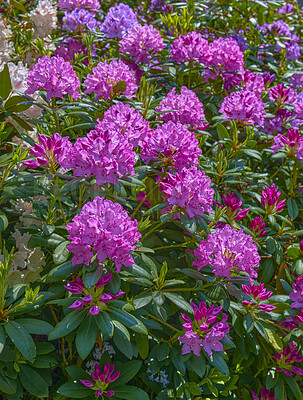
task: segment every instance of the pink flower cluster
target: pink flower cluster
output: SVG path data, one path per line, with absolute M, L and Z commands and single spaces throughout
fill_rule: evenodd
M 214 274 L 220 276 L 229 278 L 232 271 L 233 272 L 245 271 L 251 278 L 256 278 L 260 259 L 256 245 L 252 240 L 251 236 L 244 234 L 242 230 L 233 229 L 229 225 L 225 225 L 222 229 L 218 229 L 213 233 L 209 234 L 206 240 L 200 242 L 198 249 L 193 251 L 197 260 L 192 263 L 197 266 L 199 270 L 208 265 L 212 266 Z
M 291 307 L 294 308 L 296 308 L 303 309 L 303 275 L 302 275 L 298 277 L 296 281 L 293 285 L 293 292 L 290 293 L 289 296 L 292 301 Z
M 59 0 L 58 3 L 58 7 L 62 9 L 73 10 L 71 9 L 85 8 L 89 9 L 91 11 L 96 11 L 100 8 L 100 4 L 98 0 Z
M 121 205 L 100 197 L 96 197 L 93 201 L 84 205 L 80 213 L 73 218 L 73 222 L 69 223 L 66 228 L 70 234 L 69 238 L 71 242 L 67 247 L 70 252 L 75 253 L 72 260 L 74 265 L 80 263 L 89 264 L 94 254 L 96 254 L 99 262 L 101 263 L 105 261 L 107 257 L 114 261 L 116 266 L 117 272 L 120 272 L 122 266 L 131 266 L 134 262 L 133 258 L 129 252 L 135 250 L 135 245 L 139 240 L 141 236 L 137 229 L 138 225 L 137 220 L 132 221 Z
M 120 375 L 120 371 L 114 372 L 114 365 L 110 365 L 107 361 L 102 372 L 99 364 L 96 363 L 94 366 L 94 372 L 91 373 L 94 382 L 87 380 L 80 380 L 83 385 L 94 390 L 96 396 L 101 396 L 105 395 L 108 397 L 114 396 L 115 392 L 112 390 L 107 390 L 107 388 L 111 382 L 113 382 L 118 379 Z
M 80 310 L 84 307 L 89 307 L 89 313 L 92 315 L 98 315 L 103 309 L 103 305 L 114 299 L 117 299 L 126 293 L 121 291 L 116 294 L 109 292 L 104 294 L 104 287 L 111 281 L 112 274 L 108 274 L 106 275 L 102 275 L 98 281 L 93 288 L 87 289 L 84 284 L 82 280 L 78 277 L 76 278 L 76 282 L 69 281 L 68 286 L 64 286 L 70 293 L 75 294 L 81 294 L 84 296 L 76 301 L 68 308 Z
M 102 121 L 99 120 L 100 129 L 107 130 L 113 132 L 119 132 L 120 135 L 126 136 L 131 144 L 135 147 L 142 146 L 143 142 L 149 133 L 150 131 L 149 125 L 148 121 L 144 120 L 140 112 L 135 109 L 126 103 L 119 102 L 109 108 L 105 113 Z
M 286 136 L 279 134 L 274 137 L 274 142 L 271 147 L 273 151 L 273 153 L 276 153 L 279 149 L 284 148 L 289 156 L 296 157 L 300 160 L 302 160 L 303 158 L 303 138 L 300 134 L 298 130 L 293 129 L 289 129 L 291 130 L 288 130 Z
M 220 107 L 219 112 L 223 114 L 223 119 L 232 119 L 237 121 L 245 125 L 252 125 L 257 124 L 263 127 L 266 113 L 264 109 L 264 104 L 260 98 L 261 97 L 257 97 L 255 93 L 250 91 L 246 89 L 231 93 L 229 96 L 225 97 Z
M 279 200 L 281 193 L 277 189 L 274 183 L 269 187 L 265 186 L 265 188 L 262 192 L 261 203 L 265 208 L 266 213 L 270 214 L 274 214 L 279 212 L 283 209 L 285 205 L 286 199 L 283 200 L 279 202 L 278 200 Z
M 295 104 L 297 99 L 297 94 L 294 90 L 289 87 L 285 87 L 284 83 L 275 86 L 271 89 L 269 90 L 268 95 L 269 100 L 270 100 L 277 103 L 278 107 L 282 107 L 285 104 Z
M 205 129 L 208 125 L 203 122 L 205 116 L 203 106 L 196 94 L 191 90 L 184 86 L 182 86 L 180 95 L 176 93 L 176 88 L 173 88 L 171 92 L 162 100 L 160 106 L 156 107 L 156 112 L 165 112 L 166 113 L 161 114 L 159 118 L 166 122 L 171 121 L 175 122 L 179 121 L 184 124 L 188 124 L 196 128 Z M 164 111 L 177 110 L 170 112 L 166 112 Z
M 34 161 L 33 159 L 24 161 L 23 163 L 30 168 L 35 168 L 40 167 L 49 168 L 53 173 L 57 166 L 62 163 L 71 147 L 71 143 L 67 137 L 62 138 L 60 134 L 54 133 L 51 138 L 41 134 L 37 134 L 41 144 L 35 143 L 31 149 L 29 154 L 36 156 L 36 158 Z
M 99 23 L 98 22 L 93 16 L 90 12 L 84 9 L 76 9 L 69 13 L 66 12 L 64 17 L 63 20 L 63 28 L 64 28 L 69 31 L 76 31 L 80 32 L 86 29 L 91 30 L 89 31 L 94 31 L 96 30 Z
M 120 49 L 121 53 L 129 53 L 136 63 L 148 63 L 153 55 L 154 55 L 158 52 L 163 50 L 165 46 L 162 37 L 156 28 L 151 25 L 141 25 L 137 23 L 132 25 L 123 38 L 120 43 Z
M 172 166 L 178 169 L 188 167 L 192 164 L 198 164 L 198 158 L 201 153 L 198 141 L 195 136 L 195 134 L 187 129 L 187 127 L 179 122 L 176 123 L 169 121 L 157 127 L 157 129 L 147 136 L 142 148 L 141 157 L 144 161 L 149 162 L 152 160 L 159 161 L 164 164 Z
M 61 57 L 66 61 L 75 61 L 75 55 L 76 53 L 80 54 L 83 53 L 83 55 L 87 56 L 87 48 L 80 42 L 77 39 L 69 37 L 65 39 L 64 39 L 60 46 L 58 46 L 54 54 L 60 57 Z M 93 45 L 92 49 L 92 53 L 94 56 L 96 52 L 95 48 L 95 45 Z M 88 59 L 86 59 L 82 62 L 86 65 L 88 64 Z
M 32 94 L 41 89 L 46 90 L 48 99 L 56 97 L 63 99 L 63 95 L 68 94 L 76 100 L 80 97 L 79 89 L 80 85 L 80 82 L 73 69 L 70 63 L 65 61 L 62 57 L 55 56 L 51 57 L 46 55 L 41 58 L 39 58 L 37 62 L 29 72 L 27 80 L 28 88 L 25 94 Z
M 208 47 L 208 41 L 202 37 L 200 33 L 193 31 L 184 36 L 181 36 L 175 40 L 172 44 L 170 52 L 172 59 L 176 60 L 176 61 L 181 63 L 187 61 L 194 61 L 203 62 L 202 59 L 203 55 L 207 53 Z
M 84 83 L 87 88 L 85 91 L 86 94 L 95 93 L 96 95 L 96 99 L 103 97 L 107 100 L 111 100 L 116 96 L 115 89 L 115 85 L 122 81 L 126 83 L 126 89 L 121 93 L 128 98 L 133 97 L 138 88 L 133 70 L 132 70 L 121 60 L 114 60 L 109 63 L 105 62 L 99 62 L 97 66 L 93 68 L 93 75 L 88 75 Z M 117 93 L 120 94 L 121 92 Z
M 167 177 L 161 182 L 161 188 L 167 199 L 168 203 L 182 209 L 184 207 L 190 218 L 194 217 L 196 215 L 202 215 L 206 212 L 211 213 L 212 209 L 214 191 L 211 187 L 211 180 L 205 176 L 205 172 L 200 170 L 198 167 L 194 166 L 190 168 L 185 168 L 175 174 L 169 173 Z
M 302 362 L 303 358 L 298 351 L 295 342 L 290 342 L 287 347 L 285 347 L 282 353 L 278 353 L 273 356 L 273 360 L 276 362 L 277 366 L 277 368 L 276 368 L 278 372 L 282 372 L 283 371 L 285 375 L 292 376 L 292 372 L 299 375 L 303 375 L 303 369 L 293 365 L 293 363 L 298 362 Z
M 197 306 L 193 303 L 190 303 L 194 311 L 194 320 L 192 321 L 189 317 L 182 313 L 181 316 L 185 322 L 182 326 L 187 330 L 183 337 L 178 338 L 180 342 L 184 344 L 182 352 L 186 355 L 192 351 L 196 356 L 200 356 L 201 346 L 209 356 L 214 351 L 223 351 L 223 345 L 221 341 L 230 332 L 230 327 L 227 322 L 227 315 L 223 313 L 223 316 L 220 322 L 216 322 L 218 316 L 222 310 L 222 306 L 216 307 L 212 305 L 208 308 L 204 302 L 200 302 L 199 306 Z
M 242 291 L 252 297 L 255 301 L 250 302 L 246 300 L 245 300 L 241 303 L 250 310 L 256 308 L 266 312 L 270 312 L 274 310 L 276 307 L 269 304 L 262 303 L 262 301 L 268 300 L 271 296 L 272 296 L 273 292 L 269 291 L 268 292 L 264 286 L 264 282 L 259 285 L 242 285 Z
M 106 130 L 103 124 L 98 123 L 94 130 L 90 131 L 87 136 L 78 138 L 73 146 L 69 150 L 69 157 L 64 158 L 60 165 L 64 168 L 68 169 L 73 168 L 75 176 L 85 176 L 90 177 L 91 175 L 95 176 L 97 184 L 101 185 L 106 182 L 115 184 L 117 178 L 127 174 L 134 175 L 135 153 L 131 144 L 125 134 L 121 134 L 117 129 L 112 131 L 108 125 Z
M 121 38 L 125 35 L 132 25 L 138 23 L 136 14 L 128 5 L 121 3 L 115 4 L 115 6 L 110 8 L 108 12 L 105 17 L 104 21 L 100 29 L 104 32 L 106 37 L 111 38 L 117 38 L 115 37 Z

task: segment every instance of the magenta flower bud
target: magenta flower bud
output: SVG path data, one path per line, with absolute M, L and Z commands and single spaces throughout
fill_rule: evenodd
M 84 304 L 88 304 L 92 302 L 92 296 L 88 294 L 82 298 L 82 300 Z
M 99 308 L 95 305 L 93 306 L 89 309 L 89 313 L 94 316 L 94 315 L 98 315 L 100 312 Z
M 106 393 L 108 397 L 110 397 L 114 396 L 115 392 L 111 390 L 112 391 L 107 391 L 107 393 Z
M 257 217 L 249 224 L 249 228 L 256 236 L 261 237 L 265 236 L 267 232 L 267 231 L 263 229 L 265 228 L 267 224 L 265 221 L 263 224 L 262 220 L 262 217 Z
M 106 303 L 110 301 L 111 299 L 112 301 L 112 294 L 108 293 L 107 295 L 107 293 L 103 293 L 101 296 L 100 300 L 104 303 Z
M 222 198 L 226 207 L 230 210 L 231 213 L 233 213 L 240 209 L 241 205 L 242 205 L 242 201 L 240 201 L 238 197 L 233 193 L 229 196 L 224 196 L 223 194 Z
M 118 290 L 117 294 L 113 295 L 115 294 L 109 293 L 111 296 L 111 298 L 116 300 L 117 299 L 125 294 L 125 292 L 119 291 Z
M 299 247 L 302 253 L 303 251 L 303 240 L 302 240 L 299 245 Z
M 80 294 L 84 291 L 83 290 L 85 287 L 82 280 L 81 279 L 77 277 L 75 282 L 68 281 L 69 286 L 64 286 L 70 293 L 75 294 Z
M 92 387 L 94 386 L 93 382 L 86 380 L 81 380 L 80 378 L 80 382 L 85 386 L 88 387 Z
M 284 208 L 285 202 L 287 200 L 282 200 L 282 201 L 278 203 L 279 198 L 281 194 L 281 192 L 279 192 L 275 186 L 275 184 L 273 184 L 269 187 L 265 186 L 265 188 L 262 192 L 261 202 L 265 209 L 268 214 L 276 213 L 280 211 Z
M 292 365 L 296 362 L 300 362 L 299 363 L 303 361 L 303 357 L 301 355 L 298 351 L 295 342 L 291 342 L 285 347 L 284 348 L 282 353 L 277 353 L 273 356 L 273 360 L 277 363 L 277 371 L 281 372 L 284 371 L 285 375 L 291 376 L 292 375 L 291 371 L 292 371 L 297 374 L 302 375 L 303 375 L 303 369 L 299 368 L 295 365 Z
M 70 306 L 68 307 L 72 309 L 76 309 L 78 310 L 82 309 L 84 304 L 83 304 L 82 300 L 77 300 Z
M 235 220 L 242 220 L 247 214 L 250 209 L 248 208 L 244 209 L 243 209 L 238 212 L 235 218 Z
M 300 323 L 303 323 L 303 308 L 300 312 L 300 315 L 295 317 L 298 319 L 296 320 Z
M 37 168 L 41 165 L 36 161 L 34 160 L 27 160 L 23 162 L 23 164 L 32 169 Z
M 98 281 L 95 286 L 97 288 L 102 286 L 106 286 L 110 281 L 112 277 L 112 273 L 106 275 L 102 275 Z
M 303 369 L 295 366 L 292 366 L 291 369 L 295 374 L 299 375 L 303 375 Z
M 259 304 L 258 307 L 258 309 L 261 309 L 262 311 L 269 312 L 274 311 L 272 310 L 276 309 L 276 307 L 268 304 Z
M 103 395 L 103 391 L 100 389 L 98 390 L 97 390 L 95 394 L 98 396 L 102 396 Z
M 268 98 L 272 101 L 277 103 L 280 108 L 283 104 L 292 104 L 296 103 L 297 98 L 297 94 L 294 90 L 289 87 L 285 87 L 283 82 L 282 84 L 278 84 L 271 89 L 270 90 L 268 94 Z
M 270 74 L 270 72 L 266 71 L 264 72 L 263 73 L 264 86 L 265 85 L 268 83 L 272 83 L 273 82 L 275 78 L 275 74 Z

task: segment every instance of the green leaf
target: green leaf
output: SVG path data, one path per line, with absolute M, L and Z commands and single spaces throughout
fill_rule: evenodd
M 39 320 L 37 319 L 27 318 L 25 319 L 18 319 L 18 323 L 22 325 L 28 332 L 32 334 L 47 335 L 55 328 L 52 325 L 45 321 Z
M 114 320 L 112 321 L 114 325 L 114 326 L 119 334 L 125 336 L 123 337 L 130 341 L 130 335 L 128 329 L 122 324 L 118 321 Z
M 171 348 L 170 355 L 172 362 L 176 369 L 183 375 L 185 375 L 186 371 L 185 365 L 184 364 L 181 360 L 181 356 L 180 351 L 175 348 Z
M 0 352 L 1 354 L 3 350 L 5 345 L 6 339 L 6 337 L 5 332 L 2 325 L 0 325 Z
M 102 337 L 103 341 L 107 340 L 113 336 L 114 330 L 114 326 L 112 321 L 109 315 L 104 311 L 95 316 L 96 320 L 95 318 L 96 323 L 99 328 L 101 333 L 102 333 Z
M 8 225 L 8 220 L 5 214 L 4 213 L 0 213 L 0 232 L 1 232 L 6 229 L 6 228 Z
M 97 325 L 95 321 L 95 316 L 88 314 L 86 318 L 82 322 L 77 332 L 76 339 L 76 347 L 79 354 L 82 359 L 86 358 L 92 349 L 95 343 L 98 331 Z
M 287 201 L 288 214 L 292 220 L 296 219 L 299 213 L 298 207 L 296 202 L 295 199 L 291 198 L 290 197 Z
M 12 321 L 5 324 L 4 327 L 9 337 L 20 352 L 27 360 L 33 360 L 36 356 L 36 349 L 35 344 L 31 336 L 25 328 L 20 324 L 14 321 Z
M 31 104 L 19 104 L 26 101 L 26 99 L 21 96 L 12 96 L 6 101 L 5 106 L 5 110 L 9 110 L 18 113 L 24 111 L 30 108 L 31 106 Z
M 132 360 L 134 361 L 129 361 L 125 363 L 123 363 L 123 368 L 121 368 L 120 375 L 118 379 L 118 380 L 113 383 L 112 383 L 110 387 L 113 388 L 116 386 L 120 386 L 128 382 L 133 378 L 136 376 L 142 365 L 142 361 L 138 360 Z
M 220 123 L 219 123 L 216 128 L 217 130 L 218 135 L 220 140 L 223 140 L 227 138 L 227 139 L 229 138 L 229 134 L 226 128 Z
M 70 398 L 81 399 L 85 398 L 91 395 L 92 393 L 91 389 L 84 387 L 85 386 L 78 382 L 67 382 L 60 387 L 57 392 L 62 395 Z
M 87 380 L 91 379 L 91 375 L 90 375 L 87 373 L 81 368 L 77 366 L 73 365 L 71 366 L 67 366 L 66 369 L 67 373 L 75 380 L 84 379 L 82 380 Z
M 198 376 L 202 378 L 204 376 L 206 369 L 206 361 L 203 355 L 201 354 L 199 357 L 195 355 L 192 355 L 189 361 L 190 364 L 193 369 Z
M 296 381 L 290 376 L 286 376 L 284 377 L 288 386 L 294 395 L 296 400 L 301 400 L 303 399 L 303 395 L 301 390 Z
M 225 361 L 221 355 L 214 351 L 211 357 L 211 364 L 216 368 L 224 375 L 230 376 L 229 375 L 229 370 L 227 365 Z
M 196 222 L 194 218 L 190 218 L 182 212 L 180 212 L 180 220 L 187 231 L 191 233 L 191 234 L 195 234 L 197 230 L 197 226 Z
M 118 81 L 113 87 L 112 85 L 111 92 L 111 98 L 113 98 L 122 93 L 126 90 L 126 82 L 124 81 Z
M 284 382 L 282 376 L 280 375 L 279 379 L 275 387 L 274 388 L 275 400 L 284 400 L 285 396 L 285 391 Z
M 183 297 L 177 294 L 169 292 L 164 292 L 164 295 L 171 301 L 179 307 L 187 312 L 192 314 L 193 312 L 193 310 L 189 303 L 185 300 L 184 301 Z
M 124 385 L 115 388 L 115 397 L 120 398 L 118 399 L 135 400 L 149 400 L 149 397 L 146 392 L 141 389 L 134 386 L 128 386 Z
M 110 311 L 110 316 L 116 320 L 120 321 L 120 322 L 134 331 L 139 333 L 146 334 L 148 333 L 146 328 L 144 324 L 132 315 L 123 310 L 115 308 L 109 307 Z
M 113 338 L 115 345 L 120 351 L 122 353 L 128 358 L 131 359 L 133 356 L 133 347 L 130 341 L 123 336 L 122 336 L 119 334 L 115 334 Z
M 55 265 L 59 265 L 62 264 L 67 261 L 68 257 L 69 257 L 70 253 L 66 248 L 66 246 L 71 242 L 69 241 L 65 241 L 61 243 L 55 248 L 53 255 L 53 260 Z
M 17 387 L 16 380 L 11 379 L 5 375 L 4 375 L 0 373 L 0 393 L 13 394 L 15 394 L 17 389 Z
M 83 310 L 74 310 L 67 315 L 66 315 L 64 319 L 58 323 L 53 331 L 48 336 L 49 340 L 52 340 L 57 339 L 64 336 L 68 334 L 77 328 L 80 324 L 84 318 L 87 311 L 86 309 L 81 309 Z
M 0 97 L 4 100 L 6 100 L 10 93 L 11 93 L 12 87 L 10 75 L 8 66 L 9 65 L 5 64 L 3 69 L 0 73 Z
M 254 326 L 254 323 L 252 315 L 250 313 L 244 316 L 244 327 L 247 332 L 248 333 L 249 333 L 253 330 Z
M 270 344 L 272 345 L 276 352 L 281 353 L 283 350 L 283 344 L 281 339 L 277 333 L 277 332 L 274 331 L 270 329 L 267 329 L 265 328 Z
M 169 344 L 164 342 L 165 343 L 160 343 L 157 353 L 157 358 L 159 361 L 163 361 L 168 357 L 170 352 L 170 348 Z
M 48 397 L 48 385 L 46 381 L 42 378 L 40 374 L 30 367 L 26 365 L 21 364 L 20 366 L 20 370 L 19 377 L 22 384 L 26 390 L 30 393 L 35 396 L 42 397 Z
M 149 351 L 149 342 L 148 337 L 149 336 L 137 333 L 136 333 L 135 337 L 138 348 L 139 355 L 140 355 L 142 359 L 146 359 L 148 357 Z

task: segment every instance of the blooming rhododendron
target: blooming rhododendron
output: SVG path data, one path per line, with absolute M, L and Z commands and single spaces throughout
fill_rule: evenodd
M 128 5 L 121 3 L 115 4 L 115 6 L 110 8 L 106 15 L 103 23 L 101 29 L 107 37 L 112 38 L 122 38 L 127 32 L 132 25 L 137 23 L 137 18 L 136 14 Z
M 169 173 L 167 178 L 163 179 L 161 183 L 161 187 L 170 204 L 174 205 L 186 210 L 190 218 L 194 217 L 196 215 L 202 215 L 206 212 L 211 213 L 213 200 L 213 189 L 210 188 L 211 180 L 205 176 L 205 172 L 194 166 L 190 168 L 184 168 L 179 172 L 174 175 L 174 174 Z
M 287 153 L 287 154 L 293 157 L 297 157 L 299 160 L 303 160 L 303 138 L 300 134 L 298 130 L 292 129 L 291 129 L 287 131 L 287 136 L 280 134 L 277 135 L 273 138 L 274 142 L 271 147 L 274 153 L 275 153 L 280 149 L 284 147 Z
M 210 234 L 205 241 L 201 241 L 197 250 L 194 250 L 194 255 L 198 259 L 192 263 L 197 266 L 199 270 L 209 264 L 213 269 L 214 275 L 229 277 L 232 272 L 246 271 L 252 278 L 256 278 L 257 274 L 256 269 L 258 268 L 260 259 L 256 246 L 253 242 L 251 236 L 245 235 L 242 230 L 232 229 L 229 225 L 225 225 L 222 229 L 218 229 L 213 233 Z
M 202 153 L 198 145 L 198 141 L 195 137 L 194 133 L 189 131 L 186 126 L 179 122 L 175 123 L 170 120 L 162 125 L 158 126 L 157 129 L 147 136 L 143 144 L 141 156 L 144 161 L 149 162 L 154 159 L 159 160 L 164 164 L 173 166 L 179 169 L 190 166 L 190 164 L 197 164 L 199 155 Z
M 203 62 L 206 54 L 206 60 L 207 58 L 208 44 L 207 40 L 203 38 L 201 34 L 194 31 L 184 36 L 181 36 L 173 42 L 170 51 L 172 59 L 176 60 L 178 62 L 192 61 L 196 61 Z
M 66 9 L 69 10 L 81 8 L 83 9 L 86 8 L 93 12 L 98 10 L 100 8 L 100 4 L 98 0 L 59 0 L 58 3 L 58 7 L 62 9 Z
M 193 302 L 191 305 L 194 311 L 194 320 L 192 321 L 189 317 L 182 313 L 181 316 L 185 322 L 182 326 L 187 330 L 183 337 L 178 338 L 180 342 L 184 344 L 183 349 L 183 354 L 190 353 L 192 350 L 195 355 L 199 356 L 201 351 L 201 345 L 208 355 L 211 355 L 213 351 L 222 351 L 223 347 L 221 340 L 229 333 L 230 327 L 227 322 L 227 315 L 223 313 L 223 317 L 220 322 L 216 322 L 218 316 L 221 312 L 223 306 L 215 307 L 213 304 L 209 309 L 203 301 L 197 306 Z
M 84 93 L 90 94 L 92 92 L 96 94 L 96 98 L 103 97 L 108 100 L 109 100 L 115 96 L 115 92 L 114 89 L 117 84 L 122 81 L 126 84 L 126 90 L 121 90 L 122 94 L 129 98 L 133 97 L 138 88 L 136 84 L 134 73 L 123 61 L 119 60 L 114 60 L 109 63 L 105 62 L 99 62 L 97 66 L 93 68 L 93 75 L 88 75 L 85 81 L 85 85 L 87 88 Z
M 296 281 L 293 285 L 293 292 L 290 293 L 289 296 L 292 301 L 291 307 L 294 308 L 296 308 L 303 309 L 303 275 L 299 276 Z
M 165 45 L 164 44 L 163 39 L 157 29 L 150 25 L 133 24 L 127 32 L 127 33 L 123 38 L 120 43 L 120 51 L 123 53 L 129 53 L 136 63 L 145 63 L 149 62 L 151 57 L 158 52 L 164 49 Z
M 73 259 L 73 264 L 85 263 L 88 266 L 94 254 L 96 254 L 100 264 L 108 257 L 114 261 L 118 272 L 120 272 L 122 266 L 130 266 L 135 262 L 129 251 L 135 250 L 135 245 L 141 236 L 137 229 L 138 224 L 136 220 L 132 221 L 120 204 L 98 197 L 96 197 L 93 201 L 85 204 L 80 213 L 73 218 L 73 222 L 69 223 L 66 228 L 70 235 L 71 244 L 67 246 L 68 250 L 74 254 Z
M 284 348 L 282 353 L 276 353 L 273 357 L 274 362 L 277 364 L 276 370 L 279 372 L 284 372 L 284 374 L 288 376 L 292 376 L 292 372 L 298 375 L 303 375 L 303 369 L 296 366 L 297 365 L 292 365 L 296 362 L 302 362 L 303 360 L 303 356 L 300 355 L 296 346 L 295 342 L 291 342 L 285 347 Z
M 46 90 L 48 99 L 56 97 L 63 99 L 63 95 L 68 94 L 75 99 L 80 97 L 79 89 L 80 85 L 80 82 L 73 69 L 73 68 L 69 62 L 64 61 L 64 59 L 56 56 L 52 57 L 46 55 L 40 59 L 29 72 L 27 80 L 28 88 L 26 91 L 27 94 L 32 94 L 41 89 Z
M 76 9 L 69 13 L 65 13 L 65 15 L 63 19 L 63 28 L 64 28 L 69 31 L 77 31 L 81 32 L 83 30 L 87 29 L 91 31 L 96 30 L 98 25 L 98 23 L 91 13 L 84 9 Z
M 281 193 L 277 189 L 274 183 L 269 187 L 265 186 L 265 188 L 262 192 L 261 202 L 265 209 L 268 214 L 275 213 L 277 213 L 283 210 L 286 200 L 278 201 L 280 197 Z
M 166 122 L 171 121 L 175 122 L 179 121 L 184 124 L 188 124 L 201 129 L 205 129 L 208 125 L 203 122 L 205 116 L 203 106 L 196 94 L 191 90 L 184 86 L 182 86 L 180 95 L 176 93 L 176 88 L 173 88 L 161 102 L 160 106 L 156 107 L 156 111 L 160 112 L 172 110 L 176 110 L 177 111 L 166 112 L 160 115 L 159 119 L 160 118 Z
M 272 295 L 274 293 L 270 291 L 266 291 L 266 288 L 265 288 L 263 283 L 259 285 L 242 285 L 242 288 L 243 292 L 251 296 L 255 301 L 250 302 L 246 300 L 242 301 L 242 304 L 250 310 L 256 308 L 266 312 L 270 312 L 274 310 L 276 307 L 269 304 L 262 303 L 262 301 L 269 299 Z

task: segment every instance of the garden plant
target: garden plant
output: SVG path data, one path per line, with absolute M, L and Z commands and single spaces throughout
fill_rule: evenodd
M 0 0 L 0 400 L 70 399 L 183 400 L 302 400 L 303 374 L 303 93 L 303 12 L 297 1 L 261 0 L 172 1 L 152 0 L 118 2 L 103 0 Z

